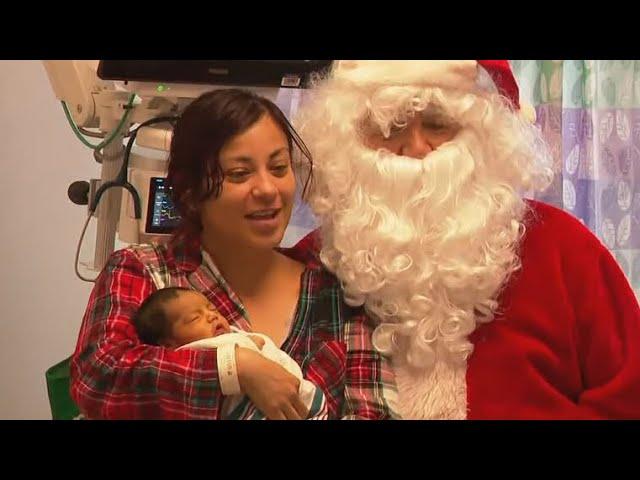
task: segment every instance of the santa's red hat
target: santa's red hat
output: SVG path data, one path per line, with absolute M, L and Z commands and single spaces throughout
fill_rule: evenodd
M 480 68 L 486 72 L 500 94 L 509 99 L 514 109 L 520 112 L 531 120 L 535 113 L 532 107 L 520 102 L 519 89 L 508 60 L 349 60 L 336 61 L 333 71 L 334 78 L 351 82 L 360 85 L 376 84 L 385 85 L 420 85 L 467 91 L 475 91 L 482 88 L 482 77 Z

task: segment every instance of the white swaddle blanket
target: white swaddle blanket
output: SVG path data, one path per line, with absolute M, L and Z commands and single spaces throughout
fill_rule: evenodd
M 280 365 L 293 375 L 300 380 L 299 393 L 302 402 L 310 410 L 307 419 L 327 419 L 327 410 L 326 399 L 320 388 L 304 378 L 300 366 L 288 355 L 276 346 L 274 342 L 267 336 L 257 333 L 246 332 L 232 326 L 232 332 L 214 337 L 203 339 L 181 346 L 177 349 L 207 349 L 216 348 L 226 345 L 235 345 L 255 351 L 261 354 L 266 358 Z M 226 419 L 264 419 L 264 416 L 245 395 L 235 395 L 226 397 L 222 410 L 222 417 Z M 265 342 L 261 350 L 248 335 L 260 337 Z

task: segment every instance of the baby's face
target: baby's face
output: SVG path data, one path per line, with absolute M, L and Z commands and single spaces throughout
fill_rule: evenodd
M 165 310 L 171 322 L 172 327 L 171 331 L 172 337 L 165 343 L 169 346 L 176 347 L 199 340 L 230 332 L 229 324 L 223 316 L 219 314 L 205 296 L 196 291 L 181 291 L 176 298 L 165 304 Z

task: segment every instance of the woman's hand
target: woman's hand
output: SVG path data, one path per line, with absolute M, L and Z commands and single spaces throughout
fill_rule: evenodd
M 236 348 L 236 359 L 238 378 L 242 392 L 248 396 L 255 405 L 268 419 L 279 420 L 299 420 L 306 419 L 308 410 L 301 400 L 298 393 L 300 383 L 298 379 L 276 363 L 265 358 L 257 352 L 244 348 Z

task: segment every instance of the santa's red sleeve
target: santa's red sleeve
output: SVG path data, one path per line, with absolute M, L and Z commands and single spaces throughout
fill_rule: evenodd
M 471 337 L 475 347 L 467 369 L 467 386 L 469 418 L 560 418 L 569 419 L 614 418 L 619 419 L 640 418 L 640 307 L 627 279 L 610 252 L 589 229 L 568 213 L 554 207 L 537 202 L 528 202 L 532 208 L 527 218 L 525 237 L 520 247 L 522 266 L 509 280 L 499 300 L 500 304 L 495 320 L 476 329 Z
M 598 417 L 613 418 L 640 418 L 640 315 L 636 297 L 622 271 L 608 250 L 600 244 L 592 258 L 584 258 L 588 268 L 581 269 L 583 277 L 572 293 L 574 308 L 576 312 L 576 332 L 577 350 L 582 370 L 583 391 L 577 403 Z

